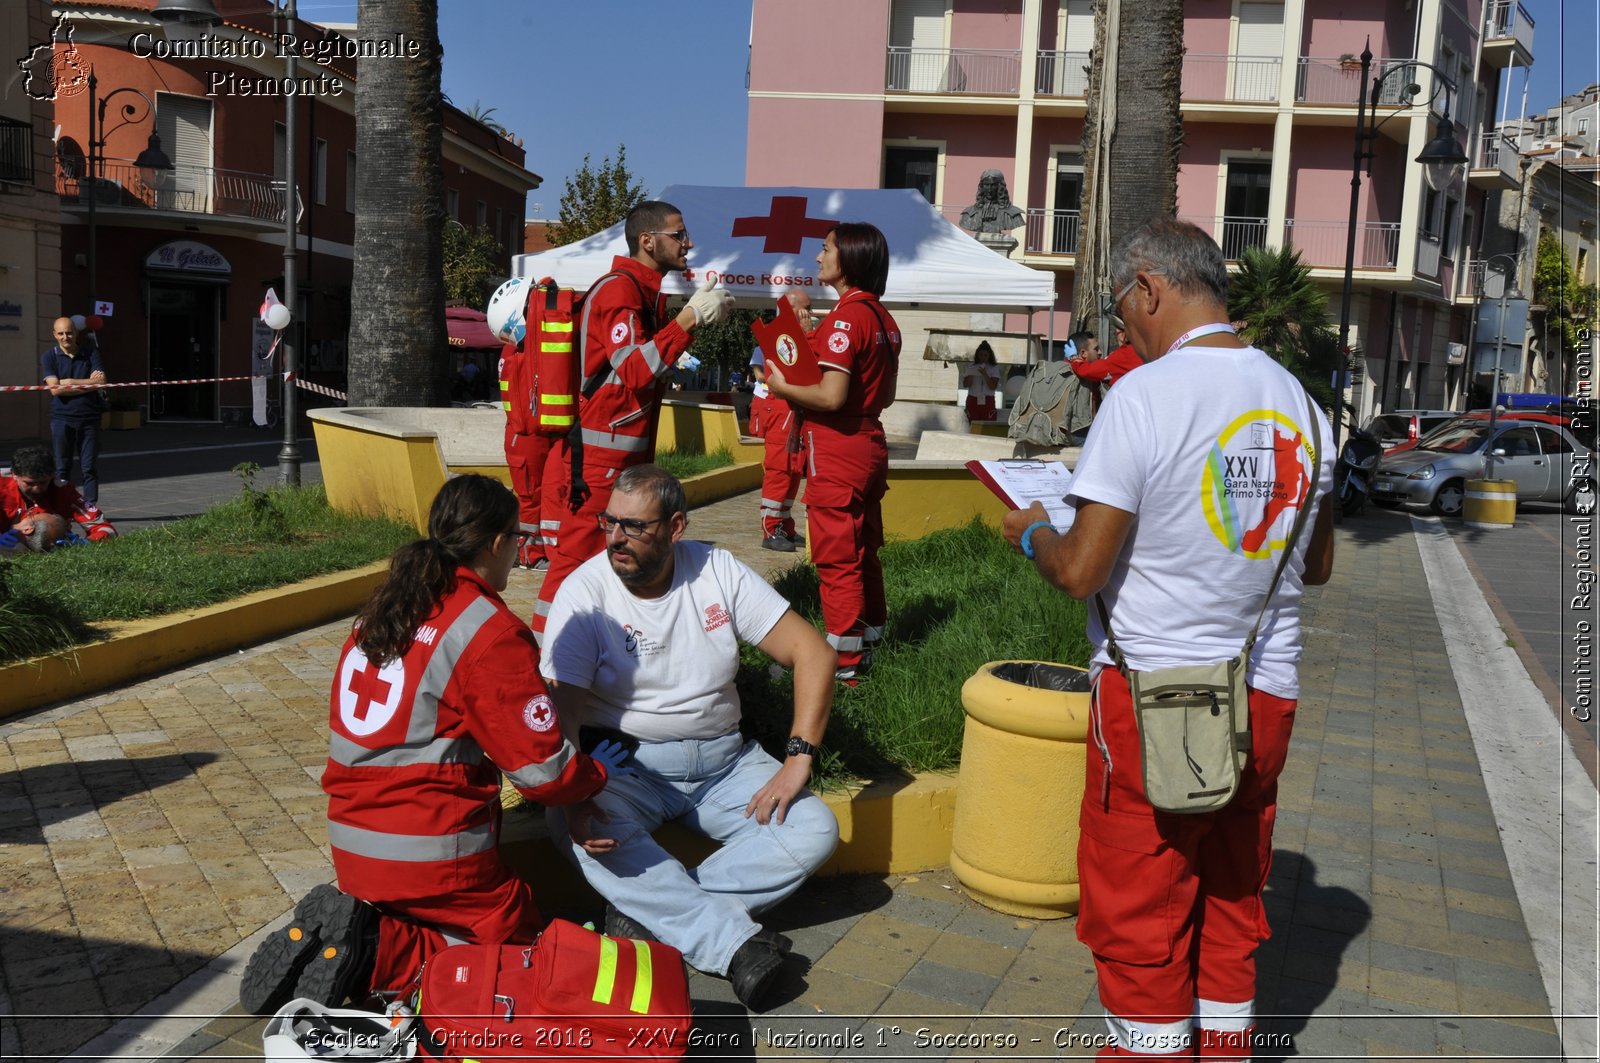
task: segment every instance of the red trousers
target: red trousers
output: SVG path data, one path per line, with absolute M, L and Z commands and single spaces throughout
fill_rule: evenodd
M 510 479 L 519 503 L 519 527 L 524 539 L 519 561 L 530 565 L 545 556 L 545 532 L 541 525 L 541 498 L 544 463 L 556 437 L 537 434 L 517 435 L 508 426 L 505 432 L 504 445 Z
M 787 447 L 793 415 L 785 402 L 768 400 L 762 422 L 765 443 L 760 508 L 762 536 L 769 538 L 779 533 L 792 538 L 796 532 L 792 509 L 803 472 L 803 454 L 790 452 Z
M 838 653 L 838 670 L 841 678 L 854 678 L 866 645 L 880 640 L 887 613 L 882 567 L 877 554 L 883 543 L 881 502 L 887 490 L 888 450 L 882 429 L 874 420 L 857 431 L 846 433 L 821 425 L 808 425 L 805 434 L 808 451 L 805 501 L 811 557 L 819 573 L 821 602 L 828 641 Z
M 994 421 L 996 417 L 996 403 L 994 395 L 980 399 L 968 395 L 965 401 L 966 414 L 969 422 L 987 422 Z
M 1207 814 L 1181 815 L 1153 810 L 1144 794 L 1138 733 L 1126 679 L 1112 667 L 1097 676 L 1078 853 L 1082 890 L 1077 935 L 1094 953 L 1101 999 L 1110 1023 L 1148 1032 L 1188 1027 L 1191 1015 L 1199 1015 L 1200 1039 L 1247 1031 L 1256 988 L 1255 950 L 1271 933 L 1260 898 L 1270 865 L 1278 779 L 1286 758 L 1297 702 L 1252 689 L 1249 695 L 1252 748 L 1238 793 L 1227 807 Z
M 530 626 L 542 646 L 546 618 L 556 594 L 565 578 L 581 564 L 605 549 L 605 536 L 598 526 L 598 516 L 608 506 L 614 481 L 621 469 L 583 463 L 583 479 L 589 490 L 588 496 L 576 510 L 571 506 L 571 455 L 564 438 L 552 447 L 545 463 L 541 499 L 543 523 L 546 530 L 545 545 L 548 562 Z
M 532 943 L 544 924 L 528 884 L 500 864 L 497 878 L 439 897 L 380 904 L 378 947 L 371 979 L 373 992 L 400 991 L 412 986 L 427 958 L 452 943 Z

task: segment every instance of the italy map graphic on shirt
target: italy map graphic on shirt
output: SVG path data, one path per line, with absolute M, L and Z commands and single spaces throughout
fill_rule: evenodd
M 1255 409 L 1240 415 L 1223 430 L 1209 451 L 1202 476 L 1201 501 L 1206 522 L 1220 543 L 1229 551 L 1253 559 L 1269 559 L 1284 547 L 1300 506 L 1310 495 L 1316 464 L 1314 434 L 1275 410 Z

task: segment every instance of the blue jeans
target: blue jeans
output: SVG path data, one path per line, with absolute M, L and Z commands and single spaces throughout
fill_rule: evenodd
M 71 467 L 74 456 L 78 457 L 82 474 L 82 496 L 87 503 L 97 505 L 98 491 L 97 462 L 99 421 L 73 421 L 52 418 L 51 424 L 57 481 L 70 484 Z
M 561 808 L 547 810 L 553 841 L 577 861 L 588 882 L 614 906 L 684 953 L 691 965 L 704 972 L 725 975 L 734 952 L 759 929 L 751 917 L 790 896 L 835 851 L 839 826 L 830 808 L 814 794 L 805 793 L 791 805 L 783 823 L 763 826 L 743 813 L 750 799 L 781 767 L 756 743 L 735 733 L 712 739 L 641 744 L 631 761 L 636 774 L 611 778 L 595 800 L 611 821 L 595 824 L 595 833 L 616 838 L 621 845 L 608 855 L 591 856 L 570 840 Z M 691 871 L 657 844 L 650 832 L 674 818 L 723 846 Z

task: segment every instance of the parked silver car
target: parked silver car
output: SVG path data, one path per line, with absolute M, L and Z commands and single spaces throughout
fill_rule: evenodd
M 1380 460 L 1372 488 L 1372 500 L 1381 505 L 1394 506 L 1409 502 L 1429 505 L 1436 513 L 1448 516 L 1458 515 L 1464 506 L 1466 480 L 1485 477 L 1487 461 L 1492 456 L 1494 479 L 1515 480 L 1518 501 L 1562 502 L 1579 512 L 1590 512 L 1594 505 L 1594 478 L 1593 457 L 1564 425 L 1523 419 L 1502 419 L 1492 429 L 1486 419 L 1464 418 L 1449 423 L 1425 437 L 1414 447 L 1387 454 Z M 1572 476 L 1575 459 L 1579 465 L 1577 479 Z

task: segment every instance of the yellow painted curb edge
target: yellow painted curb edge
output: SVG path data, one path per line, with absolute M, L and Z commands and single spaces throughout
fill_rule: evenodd
M 109 637 L 55 654 L 0 667 L 0 718 L 47 704 L 132 682 L 160 671 L 241 647 L 254 645 L 355 612 L 378 585 L 388 568 L 388 559 L 357 569 L 318 577 L 284 587 L 262 590 L 221 604 L 146 620 L 109 625 Z

